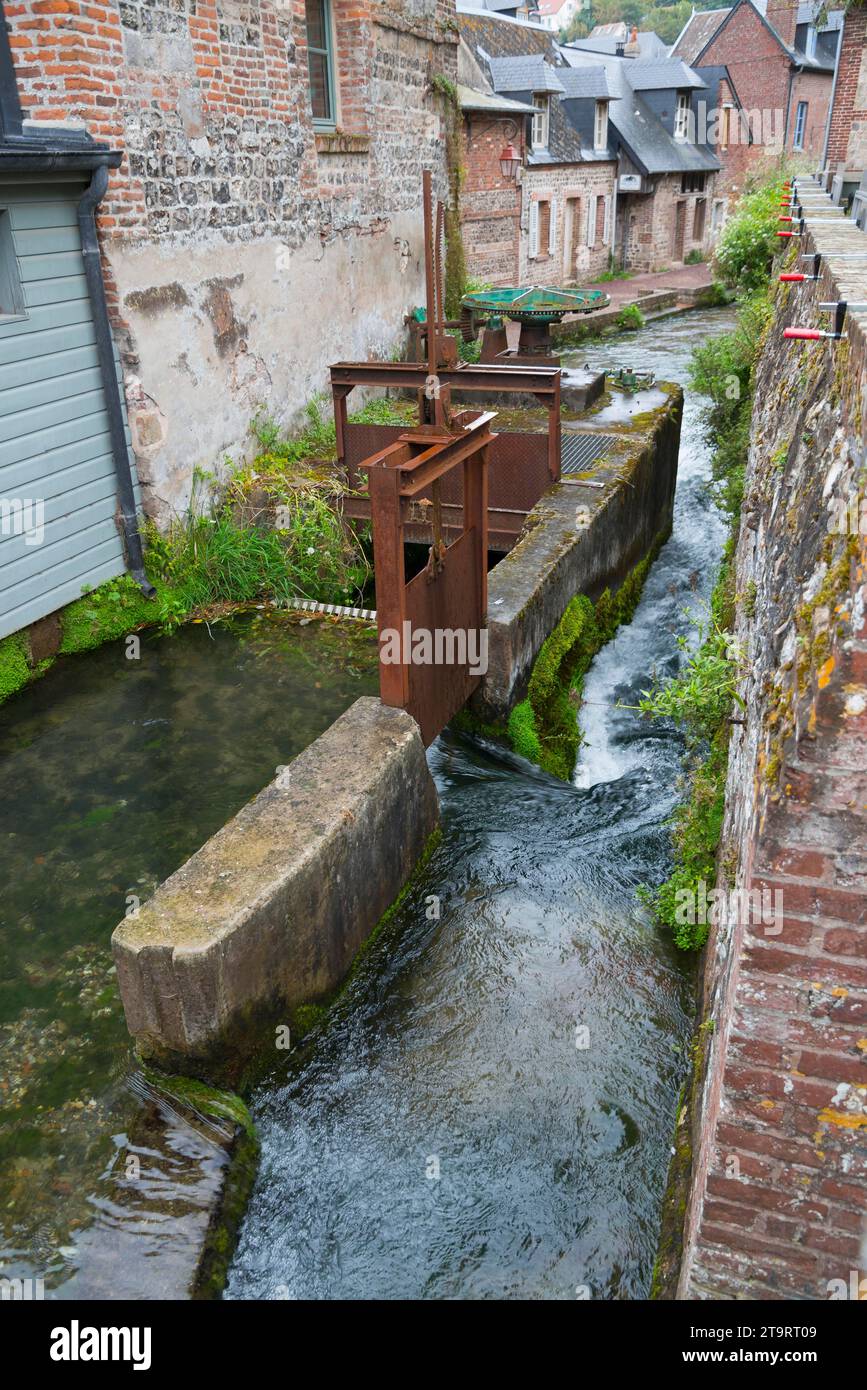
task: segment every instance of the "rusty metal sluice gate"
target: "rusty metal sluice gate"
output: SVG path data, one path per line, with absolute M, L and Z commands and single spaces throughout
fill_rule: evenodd
M 426 299 L 423 362 L 338 362 L 330 367 L 339 466 L 350 491 L 341 501 L 346 517 L 372 520 L 380 659 L 380 693 L 384 703 L 405 708 L 418 720 L 425 744 L 429 744 L 479 685 L 479 639 L 486 621 L 487 558 L 489 546 L 509 550 L 522 531 L 527 514 L 561 474 L 561 371 L 542 355 L 538 362 L 469 364 L 457 362 L 456 340 L 446 331 L 443 280 L 443 204 L 433 210 L 430 173 L 424 173 Z M 417 427 L 351 424 L 346 401 L 355 386 L 415 391 L 418 407 Z M 548 410 L 546 432 L 492 432 L 494 413 L 453 406 L 453 393 L 488 400 L 502 394 L 527 396 Z M 430 542 L 427 567 L 407 583 L 403 546 L 406 540 Z M 414 634 L 450 635 L 452 649 L 436 648 L 426 655 Z M 398 659 L 388 660 L 387 639 L 396 634 Z

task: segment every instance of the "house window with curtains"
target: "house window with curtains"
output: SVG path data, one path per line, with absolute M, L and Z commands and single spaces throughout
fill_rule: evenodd
M 333 127 L 336 121 L 335 83 L 334 74 L 334 49 L 330 0 L 306 0 L 306 27 L 311 108 L 314 126 Z

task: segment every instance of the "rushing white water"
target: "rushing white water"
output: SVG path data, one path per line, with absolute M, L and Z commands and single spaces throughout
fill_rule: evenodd
M 693 402 L 687 403 L 673 532 L 651 571 L 635 619 L 598 658 L 588 675 L 583 719 L 588 738 L 575 785 L 561 783 L 500 748 L 447 730 L 429 752 L 441 804 L 443 840 L 421 878 L 368 954 L 329 1017 L 302 1048 L 282 1060 L 251 1101 L 262 1144 L 262 1164 L 229 1277 L 229 1298 L 629 1299 L 646 1297 L 652 1269 L 678 1089 L 685 1075 L 693 986 L 692 969 L 636 899 L 636 885 L 662 881 L 671 860 L 667 819 L 676 801 L 683 741 L 673 728 L 649 724 L 616 703 L 635 704 L 654 669 L 676 670 L 684 607 L 708 597 L 723 535 L 705 491 L 709 468 Z M 651 325 L 592 354 L 594 364 L 623 363 L 684 382 L 693 343 L 728 326 L 725 314 L 705 313 Z
M 631 623 L 620 629 L 614 638 L 596 657 L 585 679 L 580 720 L 584 741 L 574 776 L 575 786 L 586 788 L 614 780 L 653 761 L 659 745 L 659 732 L 630 709 L 648 686 L 654 669 L 666 674 L 676 670 L 680 654 L 674 639 L 678 633 L 690 632 L 690 617 L 705 618 L 717 560 L 724 540 L 724 525 L 708 494 L 709 459 L 700 424 L 701 401 L 688 391 L 685 404 L 672 534 L 649 573 L 640 602 Z M 690 353 L 700 335 L 696 333 L 696 316 L 689 315 L 634 334 L 628 350 L 629 365 L 640 371 L 655 370 L 658 377 L 685 383 Z M 615 340 L 593 359 L 601 366 L 617 365 L 626 356 L 622 340 Z M 653 338 L 664 333 L 667 349 L 662 359 Z

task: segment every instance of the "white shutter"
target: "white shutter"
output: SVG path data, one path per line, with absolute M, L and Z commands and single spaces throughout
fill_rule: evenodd
M 595 196 L 590 196 L 587 200 L 587 228 L 586 243 L 588 247 L 593 247 L 595 234 L 596 208 L 596 204 L 597 200 Z
M 530 258 L 534 258 L 538 256 L 539 250 L 539 209 L 538 202 L 534 200 L 530 202 L 529 215 L 529 254 Z
M 611 229 L 610 225 L 611 205 L 611 198 L 605 195 L 604 202 L 604 219 L 603 244 L 608 245 L 611 240 Z
M 550 201 L 550 218 L 549 222 L 548 255 L 554 256 L 556 245 L 556 231 L 557 201 L 553 196 Z

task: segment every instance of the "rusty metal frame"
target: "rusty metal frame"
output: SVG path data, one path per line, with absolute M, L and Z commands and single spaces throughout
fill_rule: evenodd
M 490 395 L 507 392 L 533 395 L 548 411 L 547 454 L 549 475 L 552 482 L 559 481 L 561 449 L 561 372 L 559 368 L 500 365 L 463 364 L 455 367 L 439 367 L 432 374 L 427 364 L 372 362 L 339 362 L 330 366 L 338 460 L 346 468 L 347 397 L 355 386 L 413 389 L 422 393 L 430 385 L 429 377 L 436 376 L 439 391 L 445 388 Z M 358 486 L 357 472 L 351 466 L 346 472 L 349 487 Z
M 457 432 L 426 429 L 409 430 L 359 465 L 368 475 L 374 548 L 379 641 L 388 629 L 400 634 L 413 629 L 413 617 L 424 614 L 432 631 L 482 631 L 486 616 L 488 523 L 487 470 L 490 446 L 496 438 L 489 426 L 494 414 L 481 414 Z M 474 691 L 481 678 L 462 667 L 421 672 L 408 661 L 387 664 L 380 660 L 380 695 L 384 704 L 407 709 L 419 723 L 424 743 L 429 744 Z M 405 573 L 404 527 L 412 521 L 413 504 L 426 493 L 434 495 L 440 480 L 457 466 L 463 469 L 463 525 L 459 536 L 440 554 L 433 545 L 428 568 L 407 583 Z M 416 632 L 428 623 L 415 624 Z

